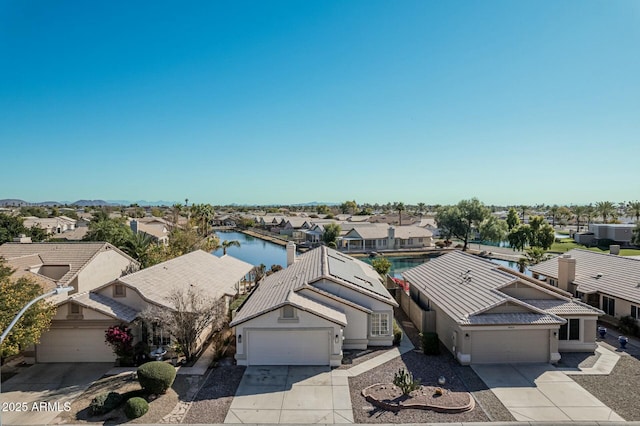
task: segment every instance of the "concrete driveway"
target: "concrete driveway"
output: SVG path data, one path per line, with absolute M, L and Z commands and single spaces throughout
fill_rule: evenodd
M 268 423 L 301 424 L 324 423 L 353 423 L 353 415 L 347 377 L 335 376 L 329 367 L 301 366 L 254 366 L 246 369 L 224 423 Z
M 517 365 L 476 365 L 471 367 L 518 421 L 545 421 L 549 422 L 570 421 L 625 421 L 620 416 L 588 392 L 569 377 L 549 364 L 521 364 Z
M 113 365 L 112 363 L 57 363 L 55 364 L 37 364 L 27 368 L 1 385 L 1 396 L 2 408 L 8 410 L 1 413 L 2 424 L 18 425 L 26 425 L 47 424 L 54 420 L 65 408 L 65 403 L 70 403 L 81 394 L 96 380 L 104 375 Z

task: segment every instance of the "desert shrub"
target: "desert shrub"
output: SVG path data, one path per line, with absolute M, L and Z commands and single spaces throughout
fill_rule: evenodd
M 437 248 L 444 248 L 445 246 L 445 242 L 443 241 L 436 241 L 435 244 Z
M 631 316 L 627 315 L 620 318 L 618 322 L 618 327 L 620 331 L 624 334 L 629 335 L 637 335 L 639 327 L 638 328 L 637 320 Z
M 440 353 L 439 348 L 439 341 L 437 333 L 431 332 L 421 333 L 421 339 L 422 347 L 424 354 L 429 355 L 437 355 Z
M 138 418 L 145 414 L 149 410 L 149 406 L 147 401 L 140 397 L 134 397 L 127 400 L 124 409 L 125 414 L 129 419 L 133 419 Z
M 118 407 L 123 401 L 123 396 L 116 392 L 107 392 L 100 394 L 92 399 L 89 407 L 93 415 L 99 415 L 107 413 Z
M 409 395 L 413 391 L 420 388 L 420 380 L 414 380 L 412 373 L 408 372 L 404 369 L 400 369 L 394 376 L 393 384 L 401 389 L 404 395 Z
M 140 385 L 149 392 L 153 394 L 163 394 L 170 388 L 174 381 L 176 376 L 176 370 L 172 365 L 159 361 L 151 361 L 140 366 L 137 370 L 137 374 Z
M 393 345 L 399 345 L 401 341 L 403 333 L 402 331 L 395 320 L 394 319 L 393 326 Z

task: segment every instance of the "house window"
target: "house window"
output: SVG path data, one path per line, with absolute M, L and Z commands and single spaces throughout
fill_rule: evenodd
M 77 304 L 73 303 L 72 302 L 69 306 L 69 314 L 72 315 L 81 315 L 82 313 L 81 306 Z
M 607 314 L 613 316 L 615 316 L 615 299 L 606 296 L 602 296 L 602 310 Z
M 390 317 L 388 313 L 371 313 L 371 336 L 385 336 L 390 334 Z
M 159 324 L 153 324 L 152 329 L 152 344 L 156 346 L 166 346 L 170 345 L 171 340 L 168 332 L 165 332 Z
M 557 288 L 557 283 L 555 279 L 549 279 L 549 284 L 552 286 L 556 286 Z
M 634 305 L 631 305 L 631 311 L 630 315 L 634 318 L 636 319 L 640 319 L 640 308 Z
M 113 296 L 116 297 L 124 297 L 126 296 L 126 292 L 125 287 L 123 284 L 115 284 L 113 290 Z
M 568 323 L 561 326 L 559 330 L 559 340 L 580 340 L 580 319 L 567 319 Z

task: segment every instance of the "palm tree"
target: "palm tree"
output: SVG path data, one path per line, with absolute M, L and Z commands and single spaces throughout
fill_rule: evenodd
M 555 229 L 555 221 L 558 215 L 559 211 L 559 206 L 557 205 L 553 205 L 549 210 L 548 214 L 550 214 L 552 219 L 552 225 Z
M 616 215 L 616 209 L 613 203 L 609 201 L 596 202 L 595 209 L 596 213 L 602 217 L 605 224 L 607 223 L 607 217 Z
M 152 237 L 147 234 L 143 232 L 138 232 L 125 242 L 122 248 L 124 252 L 140 262 L 141 262 L 143 268 L 147 266 L 146 261 L 148 251 L 153 241 Z
M 529 207 L 525 205 L 521 205 L 520 208 L 520 209 L 522 213 L 522 217 L 521 219 L 524 224 L 525 218 L 525 216 L 528 211 L 529 211 Z
M 225 255 L 227 254 L 227 250 L 228 248 L 233 246 L 240 247 L 241 245 L 239 241 L 235 240 L 227 241 L 229 240 L 224 240 L 222 244 L 223 251 L 223 255 Z
M 627 214 L 629 214 L 635 217 L 637 224 L 640 220 L 640 203 L 639 201 L 635 201 L 633 202 L 629 202 L 627 206 Z
M 395 202 L 393 205 L 393 209 L 398 211 L 399 215 L 399 226 L 402 226 L 402 211 L 406 210 L 406 208 L 403 202 Z
M 593 206 L 592 205 L 592 204 L 587 205 L 589 206 L 585 206 L 585 216 L 587 219 L 587 229 L 588 229 L 591 223 L 591 221 L 594 217 L 595 215 L 595 211 Z
M 579 233 L 580 229 L 580 222 L 581 218 L 585 216 L 587 212 L 587 206 L 578 205 L 573 207 L 573 214 L 574 214 L 576 218 L 577 230 Z
M 426 204 L 422 202 L 419 202 L 417 205 L 418 212 L 422 218 L 426 210 Z

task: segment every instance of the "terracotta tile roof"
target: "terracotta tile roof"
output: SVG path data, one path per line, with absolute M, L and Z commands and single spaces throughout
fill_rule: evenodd
M 67 285 L 77 276 L 80 271 L 86 267 L 95 256 L 102 252 L 110 250 L 115 250 L 128 259 L 137 264 L 136 261 L 109 243 L 103 242 L 54 242 L 49 243 L 6 243 L 0 246 L 0 257 L 4 257 L 9 263 L 27 261 L 19 259 L 29 256 L 35 260 L 37 255 L 43 262 L 39 265 L 32 264 L 27 266 L 56 265 L 64 265 L 69 267 L 69 271 L 58 280 L 59 285 Z
M 241 307 L 231 325 L 236 325 L 275 309 L 289 301 L 291 292 L 324 279 L 331 281 L 387 303 L 392 306 L 397 306 L 397 302 L 393 299 L 384 286 L 381 279 L 371 266 L 363 262 L 329 248 L 321 246 L 300 256 L 294 264 L 265 278 L 253 292 Z
M 237 292 L 236 284 L 240 281 L 253 269 L 253 265 L 227 255 L 221 258 L 200 250 L 198 250 L 119 278 L 118 281 L 136 290 L 146 299 L 159 305 L 171 307 L 168 300 L 174 289 L 191 286 L 202 292 L 206 296 L 216 300 L 226 295 L 234 296 Z
M 640 304 L 640 260 L 634 258 L 594 252 L 589 250 L 575 249 L 565 253 L 576 259 L 576 274 L 573 283 L 577 285 L 577 290 L 583 293 L 600 293 L 623 299 Z M 558 279 L 558 257 L 556 257 L 528 268 L 533 272 L 549 277 Z

